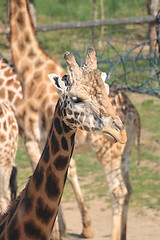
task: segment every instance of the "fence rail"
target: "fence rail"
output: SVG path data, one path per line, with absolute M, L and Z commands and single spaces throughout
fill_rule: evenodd
M 115 19 L 99 20 L 93 21 L 75 22 L 67 22 L 58 24 L 48 25 L 37 26 L 36 29 L 37 32 L 43 31 L 41 32 L 49 31 L 67 29 L 89 28 L 91 27 L 110 26 L 122 25 L 135 24 L 136 24 L 155 23 L 155 17 L 150 15 L 147 16 L 141 17 L 122 18 Z M 5 29 L 0 29 L 0 35 L 5 34 L 9 34 L 10 30 L 11 29 L 7 28 Z

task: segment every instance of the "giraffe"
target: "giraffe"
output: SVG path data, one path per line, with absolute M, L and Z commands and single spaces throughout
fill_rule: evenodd
M 44 146 L 50 126 L 55 105 L 58 98 L 54 88 L 46 76 L 53 71 L 59 75 L 62 76 L 66 73 L 56 60 L 46 55 L 41 49 L 37 42 L 34 29 L 30 15 L 28 4 L 25 0 L 11 0 L 11 45 L 12 57 L 18 76 L 22 83 L 24 97 L 16 110 L 16 114 L 21 135 L 24 139 L 25 146 L 33 169 L 34 170 L 38 161 Z M 121 235 L 121 218 L 120 213 L 117 218 L 117 211 L 113 209 L 124 205 L 119 202 L 124 201 L 128 194 L 128 190 L 124 181 L 123 178 L 121 169 L 119 169 L 119 175 L 115 174 L 115 179 L 120 184 L 109 183 L 109 190 L 114 197 L 114 201 L 118 204 L 112 204 L 113 213 L 113 225 L 112 236 L 117 236 L 111 238 L 114 240 L 118 239 L 117 235 Z M 86 132 L 78 130 L 76 136 L 77 145 L 82 147 L 81 152 L 89 145 L 89 140 L 91 136 L 95 138 L 95 135 L 89 134 Z M 82 219 L 84 227 L 81 234 L 86 237 L 94 236 L 91 229 L 91 219 L 85 208 L 84 210 Z M 110 167 L 110 162 L 103 160 L 105 162 L 102 164 L 108 168 L 108 172 L 104 170 L 106 177 L 112 170 Z M 120 145 L 116 144 L 109 147 L 113 148 L 117 148 L 118 152 L 120 152 Z M 103 137 L 99 140 L 99 144 L 103 144 Z M 70 170 L 74 170 L 72 160 Z M 116 159 L 113 163 L 117 169 Z M 93 141 L 93 145 L 92 149 L 96 152 Z M 123 151 L 124 146 L 121 146 L 121 153 Z M 121 98 L 128 97 L 122 94 Z M 75 150 L 80 148 L 75 147 Z M 128 107 L 126 111 L 129 111 Z M 124 226 L 127 223 L 123 223 Z M 120 100 L 119 104 L 121 104 Z M 106 150 L 107 152 L 107 145 Z
M 17 150 L 18 142 L 18 125 L 14 113 L 19 102 L 22 98 L 22 88 L 20 83 L 14 71 L 14 68 L 11 63 L 6 60 L 1 54 L 0 57 L 0 214 L 2 214 L 6 209 L 10 201 L 10 199 L 14 199 L 16 195 L 16 186 L 15 180 L 11 181 L 13 176 L 16 175 L 16 169 L 14 160 L 15 160 Z
M 14 162 L 17 150 L 18 144 L 18 125 L 14 114 L 8 103 L 8 102 L 3 101 L 4 100 L 0 98 L 0 215 L 2 215 L 6 210 L 8 206 L 11 199 L 15 198 L 16 192 L 16 188 L 14 193 L 12 190 L 10 185 L 10 181 L 11 173 L 16 170 L 15 169 L 15 162 Z
M 103 83 L 101 71 L 97 69 L 96 55 L 94 48 L 89 48 L 85 64 L 83 67 L 79 67 L 76 62 L 73 54 L 67 52 L 64 57 L 67 64 L 68 75 L 64 75 L 62 79 L 57 74 L 50 74 L 49 77 L 55 85 L 57 92 L 60 96 L 57 103 L 51 126 L 44 149 L 36 168 L 27 185 L 15 202 L 11 206 L 11 207 L 0 219 L 0 240 L 5 239 L 24 239 L 49 239 L 51 234 L 57 213 L 59 204 L 62 196 L 63 190 L 67 176 L 67 170 L 69 166 L 69 162 L 72 155 L 74 144 L 75 131 L 79 128 L 83 130 L 97 132 L 102 134 L 108 139 L 113 142 L 120 141 L 123 145 L 127 139 L 125 128 L 110 102 L 108 95 L 109 87 Z
M 126 239 L 126 234 L 127 216 L 129 200 L 132 190 L 131 185 L 129 179 L 129 165 L 130 157 L 135 140 L 137 135 L 137 144 L 138 164 L 140 160 L 140 136 L 141 126 L 140 117 L 135 107 L 124 92 L 122 92 L 114 86 L 114 91 L 110 92 L 109 97 L 113 106 L 114 106 L 117 113 L 120 117 L 126 127 L 127 133 L 127 142 L 125 146 L 119 143 L 113 143 L 104 138 L 101 134 L 93 133 L 87 135 L 88 141 L 88 146 L 83 147 L 83 140 L 78 142 L 76 138 L 75 145 L 75 153 L 81 153 L 81 148 L 83 149 L 83 153 L 91 150 L 95 153 L 98 161 L 103 170 L 107 185 L 108 184 L 112 207 L 113 220 L 112 235 L 112 239 Z M 82 192 L 79 185 L 75 161 L 72 160 L 70 163 L 70 167 L 68 173 L 68 178 L 71 184 L 76 197 L 77 202 L 79 207 L 82 219 L 83 229 L 82 236 L 85 237 L 85 231 L 88 231 L 89 227 L 91 223 L 87 208 L 85 204 Z M 66 231 L 66 225 L 61 212 L 61 208 L 59 212 L 60 226 L 61 235 Z M 114 185 L 116 188 L 112 189 Z M 125 192 L 126 188 L 128 190 Z

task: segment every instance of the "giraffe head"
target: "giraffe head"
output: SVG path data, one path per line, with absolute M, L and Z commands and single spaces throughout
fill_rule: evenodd
M 73 128 L 79 128 L 83 130 L 90 131 L 98 132 L 102 134 L 111 141 L 116 142 L 125 143 L 127 139 L 125 129 L 121 121 L 115 112 L 111 104 L 108 96 L 109 92 L 109 86 L 104 83 L 103 79 L 104 75 L 101 71 L 97 69 L 97 62 L 95 50 L 92 48 L 88 48 L 86 60 L 83 66 L 79 67 L 76 62 L 74 57 L 72 53 L 67 52 L 64 57 L 66 61 L 67 65 L 68 75 L 64 75 L 61 79 L 58 75 L 54 74 L 50 74 L 49 77 L 55 86 L 57 92 L 60 96 L 61 108 L 61 112 L 63 117 L 66 124 Z

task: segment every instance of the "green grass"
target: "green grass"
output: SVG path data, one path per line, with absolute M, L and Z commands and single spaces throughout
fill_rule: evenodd
M 28 180 L 29 176 L 30 177 L 32 173 L 32 171 L 30 163 L 26 154 L 26 152 L 23 142 L 23 140 L 20 136 L 19 140 L 19 144 L 17 153 L 16 158 L 16 163 L 18 171 L 18 177 L 17 175 L 18 181 L 19 192 L 21 191 L 26 184 Z
M 78 1 L 72 0 L 54 0 L 54 2 L 51 0 L 47 0 L 45 1 L 41 0 L 37 0 L 35 1 L 36 5 L 37 13 L 39 15 L 43 15 L 52 16 L 53 20 L 52 21 L 56 22 L 57 20 L 62 21 L 79 21 L 92 20 L 93 10 L 92 0 L 85 1 L 85 0 Z M 146 14 L 147 14 L 145 3 L 144 1 L 132 0 L 119 1 L 113 0 L 104 0 L 104 10 L 105 18 L 110 18 L 134 16 L 140 16 Z M 100 10 L 100 6 L 97 0 L 98 17 L 99 16 Z
M 155 103 L 155 101 L 151 99 L 149 100 L 145 100 L 141 105 L 137 105 L 137 108 L 138 110 L 141 114 L 141 119 L 143 128 L 147 129 L 152 132 L 154 132 L 157 136 L 157 132 L 159 135 L 160 129 L 160 124 L 158 124 L 159 120 L 160 112 L 160 105 Z

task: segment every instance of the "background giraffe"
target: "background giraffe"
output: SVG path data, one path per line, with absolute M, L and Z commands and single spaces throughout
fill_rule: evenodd
M 6 210 L 11 198 L 15 198 L 16 192 L 16 185 L 11 185 L 16 183 L 14 178 L 10 186 L 11 176 L 11 172 L 13 178 L 16 173 L 15 160 L 18 144 L 18 125 L 14 113 L 19 101 L 22 99 L 22 88 L 20 83 L 15 73 L 12 65 L 0 54 L 0 215 Z
M 125 146 L 119 143 L 112 143 L 104 138 L 102 135 L 96 134 L 97 133 L 88 135 L 88 145 L 83 147 L 83 141 L 78 141 L 82 144 L 78 145 L 76 140 L 75 149 L 75 153 L 81 153 L 82 149 L 84 154 L 85 151 L 93 150 L 95 153 L 98 161 L 102 168 L 108 186 L 111 199 L 113 218 L 112 239 L 118 239 L 121 231 L 121 239 L 125 239 L 126 232 L 127 216 L 129 200 L 132 190 L 129 179 L 129 165 L 130 157 L 135 141 L 137 135 L 137 144 L 138 162 L 140 159 L 140 135 L 141 127 L 140 118 L 139 114 L 136 109 L 132 103 L 126 95 L 126 94 L 115 88 L 113 92 L 110 92 L 109 96 L 112 104 L 126 127 L 127 133 L 127 142 Z M 75 161 L 71 160 L 68 177 L 74 190 L 81 214 L 83 226 L 84 230 L 88 228 L 86 226 L 91 225 L 91 224 L 87 208 L 85 205 L 83 196 L 79 185 Z M 64 232 L 66 227 L 64 221 L 63 216 L 60 216 L 60 227 L 62 232 Z M 125 185 L 127 188 L 127 192 L 125 192 Z M 117 187 L 114 190 L 114 184 Z M 120 229 L 122 226 L 122 231 Z
M 16 113 L 21 133 L 24 139 L 27 152 L 33 168 L 35 168 L 41 152 L 43 148 L 51 122 L 53 109 L 57 100 L 57 95 L 53 87 L 47 78 L 47 74 L 54 71 L 62 76 L 65 72 L 55 60 L 50 58 L 45 54 L 43 53 L 36 40 L 33 26 L 30 17 L 26 3 L 24 0 L 12 0 L 11 11 L 11 47 L 14 64 L 18 75 L 21 79 L 23 87 L 24 97 L 17 109 Z M 127 203 L 126 199 L 129 193 L 123 178 L 121 170 L 121 157 L 124 146 L 117 145 L 111 145 L 114 149 L 109 152 L 115 152 L 117 146 L 118 152 L 117 160 L 113 161 L 114 167 L 110 169 L 110 163 L 107 159 L 103 161 L 102 166 L 106 168 L 105 173 L 107 180 L 113 173 L 116 183 L 116 188 L 113 182 L 110 182 L 109 186 L 109 190 L 114 199 L 112 200 L 113 214 L 113 227 L 114 225 L 112 236 L 121 234 L 121 224 L 126 225 L 124 220 L 122 224 L 122 214 L 124 206 L 122 202 Z M 85 132 L 81 132 L 79 131 L 76 136 L 76 141 L 78 146 L 88 146 L 91 138 L 95 139 L 95 135 L 89 135 Z M 82 234 L 87 237 L 92 236 L 90 218 L 85 210 L 85 216 L 83 217 L 84 227 Z M 99 145 L 102 146 L 104 139 L 98 135 L 99 141 Z M 121 94 L 121 98 L 127 103 L 125 95 Z M 129 161 L 129 156 L 126 156 L 123 161 Z M 93 142 L 93 151 L 97 151 L 94 146 L 94 139 Z M 128 175 L 128 169 L 126 169 L 125 175 Z M 133 118 L 130 125 L 134 124 Z M 123 101 L 115 101 L 120 104 Z M 105 150 L 107 153 L 107 145 Z M 117 212 L 120 213 L 117 217 Z M 124 214 L 126 216 L 126 209 Z M 82 147 L 80 151 L 83 151 Z M 128 180 L 128 177 L 124 178 Z M 115 200 L 117 204 L 114 204 Z M 99 161 L 102 162 L 101 158 Z
M 10 107 L 8 103 L 3 101 L 4 100 L 0 99 L 0 215 L 5 212 L 10 202 L 12 196 L 14 198 L 16 194 L 16 188 L 14 193 L 12 188 L 10 192 L 10 179 L 12 171 L 12 170 L 15 171 L 15 162 L 14 162 L 16 155 L 18 144 L 18 125 L 13 112 Z
M 84 129 L 88 131 L 97 131 L 102 134 L 108 139 L 125 143 L 127 139 L 124 126 L 119 118 L 116 114 L 111 104 L 104 84 L 101 77 L 101 72 L 95 68 L 96 60 L 94 49 L 89 49 L 84 68 L 79 68 L 75 61 L 73 55 L 67 52 L 65 56 L 68 68 L 68 76 L 65 75 L 61 81 L 58 75 L 53 74 L 51 77 L 54 82 L 60 97 L 56 106 L 55 112 L 47 140 L 45 147 L 36 168 L 25 189 L 24 189 L 19 197 L 12 205 L 8 212 L 0 218 L 0 239 L 12 239 L 16 240 L 21 239 L 49 239 L 53 228 L 63 190 L 67 176 L 67 171 L 74 146 L 74 139 L 77 128 Z M 93 60 L 91 65 L 88 58 Z M 76 114 L 78 110 L 79 115 Z M 102 103 L 103 98 L 105 101 Z

